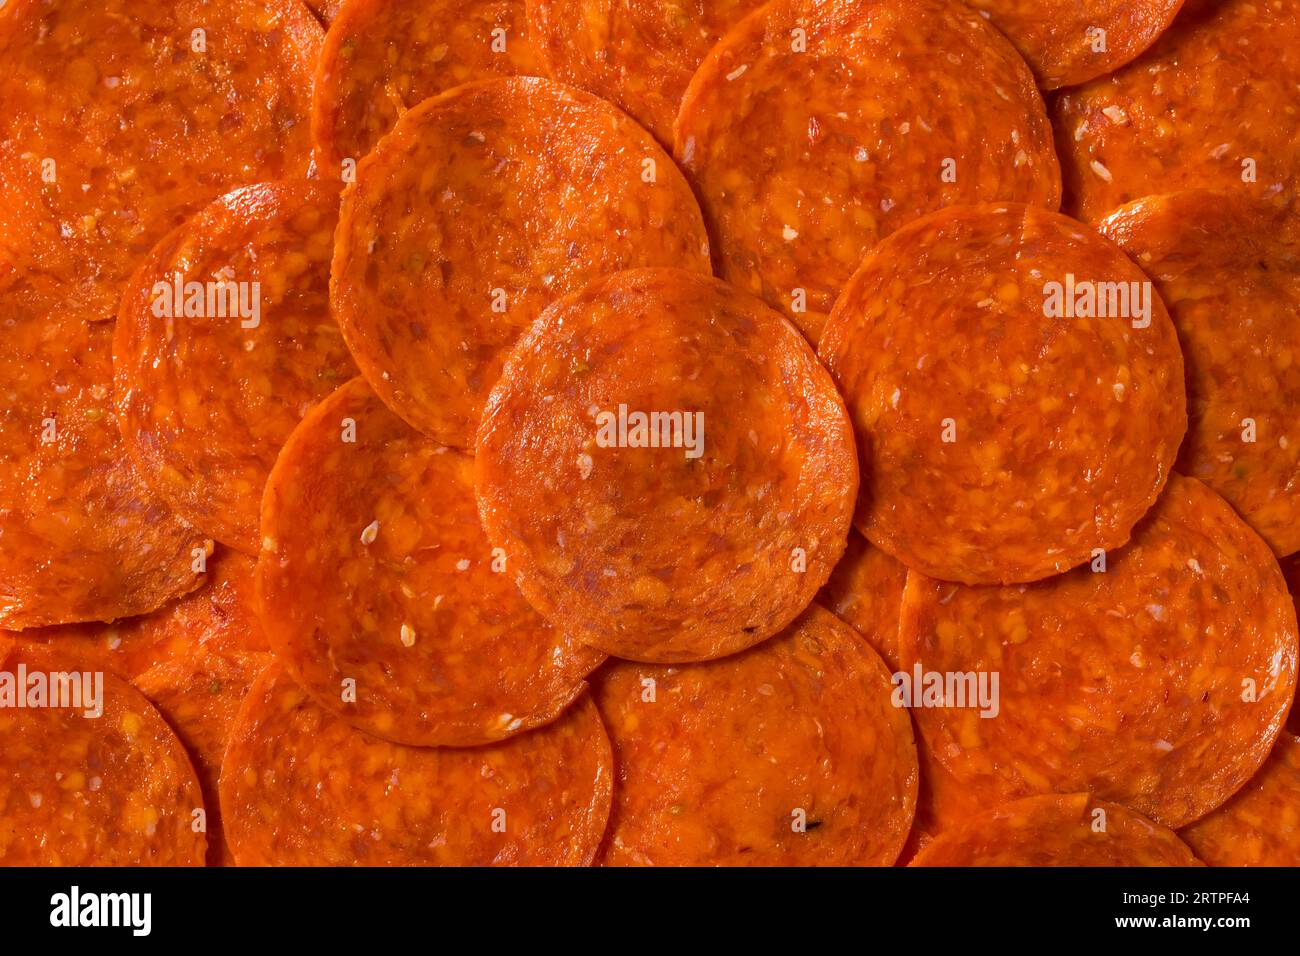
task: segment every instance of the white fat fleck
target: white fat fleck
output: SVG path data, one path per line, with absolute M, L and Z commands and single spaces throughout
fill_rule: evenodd
M 470 560 L 466 558 L 463 558 L 457 561 L 456 566 L 457 571 L 461 571 L 462 572 L 466 570 L 470 567 Z
M 910 123 L 904 122 L 899 125 L 899 131 L 901 135 L 908 135 L 910 132 Z
M 1154 748 L 1162 752 L 1168 752 L 1173 750 L 1173 745 L 1167 741 L 1162 739 L 1155 742 Z
M 1210 153 L 1211 158 L 1216 159 L 1216 160 L 1222 158 L 1230 150 L 1230 144 L 1226 143 L 1222 143 L 1215 147 Z
M 1145 607 L 1147 611 L 1156 621 L 1163 621 L 1165 616 L 1165 609 L 1162 605 L 1156 604 L 1150 604 Z
M 1288 439 L 1285 435 L 1279 437 L 1278 442 L 1279 447 L 1283 449 L 1287 449 L 1289 444 Z
M 436 609 L 440 606 L 444 598 L 445 597 L 442 594 L 436 595 L 433 601 L 433 608 Z
M 742 64 L 734 70 L 727 74 L 725 78 L 729 81 L 733 81 L 737 79 L 745 73 L 748 67 L 748 64 Z
M 787 241 L 791 241 L 798 237 L 798 232 L 789 225 L 783 225 L 782 237 Z
M 580 478 L 584 480 L 588 479 L 591 475 L 593 470 L 593 460 L 590 455 L 583 453 L 578 456 L 577 462 Z
M 1128 124 L 1128 117 L 1125 111 L 1120 107 L 1116 105 L 1108 105 L 1102 109 L 1102 113 L 1113 123 L 1123 125 Z
M 854 156 L 855 161 L 860 163 L 867 162 L 869 158 L 868 152 L 864 147 L 858 146 L 855 151 Z
M 402 644 L 408 648 L 414 645 L 416 638 L 415 630 L 408 623 L 402 623 L 400 630 L 400 639 Z
M 1195 558 L 1189 558 L 1187 562 L 1187 567 L 1195 573 L 1200 574 L 1202 571 L 1200 564 Z
M 1105 182 L 1109 183 L 1113 181 L 1112 175 L 1108 169 L 1103 164 L 1096 160 L 1092 160 L 1089 165 L 1091 170 L 1100 178 Z
M 42 795 L 38 793 L 33 793 L 28 795 L 32 808 L 40 808 L 43 801 Z
M 363 529 L 360 536 L 361 543 L 365 545 L 371 545 L 377 538 L 380 527 L 379 520 L 374 520 Z
M 892 199 L 886 198 L 882 198 L 880 205 L 882 212 L 888 213 L 895 207 L 895 203 Z
M 901 397 L 901 389 L 895 388 L 891 396 L 891 407 L 897 408 L 899 402 Z
M 1117 383 L 1113 383 L 1112 390 L 1117 400 L 1123 400 L 1125 393 L 1125 387 L 1123 383 Z
M 88 787 L 91 792 L 96 792 L 100 790 L 102 786 L 102 778 L 98 776 L 92 776 L 88 782 Z

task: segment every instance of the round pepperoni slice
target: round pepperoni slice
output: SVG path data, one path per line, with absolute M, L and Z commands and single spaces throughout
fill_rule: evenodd
M 758 301 L 714 279 L 681 270 L 648 269 L 617 273 L 556 304 L 519 340 L 488 403 L 479 433 L 476 480 L 480 514 L 489 540 L 503 548 L 528 600 L 558 628 L 618 657 L 661 662 L 701 661 L 734 653 L 782 630 L 809 604 L 843 552 L 858 479 L 850 425 L 833 383 L 793 326 Z
M 253 185 L 227 194 L 163 239 L 140 265 L 124 298 L 114 340 L 116 406 L 127 446 L 141 475 L 181 516 L 225 544 L 253 555 L 258 551 L 258 500 L 281 445 L 309 408 L 357 373 L 329 307 L 329 272 L 338 207 L 338 188 L 306 181 Z
M 1080 84 L 1110 72 L 1134 59 L 1150 46 L 1171 23 L 1184 0 L 1089 0 L 1085 4 L 1063 0 L 966 0 L 1005 34 L 1030 65 L 1044 90 Z
M 941 210 L 892 234 L 870 253 L 836 305 L 818 351 L 841 387 L 854 422 L 863 476 L 856 524 L 873 543 L 931 577 L 979 584 L 1034 581 L 1087 561 L 1094 549 L 1120 547 L 1160 491 L 1172 465 L 1186 425 L 1182 359 L 1173 325 L 1145 275 L 1115 247 L 1065 216 L 1016 203 Z
M 1221 0 L 1190 5 L 1146 53 L 1122 69 L 1062 94 L 1052 107 L 1066 196 L 1065 211 L 1085 221 L 1096 221 L 1120 205 L 1150 195 L 1191 188 L 1244 189 L 1257 197 L 1294 196 L 1300 174 L 1300 151 L 1295 148 L 1294 129 L 1300 118 L 1300 16 L 1283 0 Z
M 1192 848 L 1198 857 L 1212 866 L 1300 866 L 1300 738 L 1284 732 L 1280 735 L 1272 752 L 1257 774 L 1228 802 L 1206 817 L 1181 831 L 1180 835 Z
M 930 751 L 965 788 L 991 802 L 1040 792 L 1088 790 L 1100 798 L 1117 800 L 1174 829 L 1201 818 L 1226 800 L 1259 769 L 1280 730 L 1295 689 L 1297 646 L 1296 618 L 1280 572 L 1268 548 L 1217 495 L 1193 479 L 1175 476 L 1128 546 L 1060 577 L 1028 586 L 971 588 L 909 574 L 900 632 L 904 672 L 914 673 L 914 717 Z M 999 683 L 993 708 L 983 708 L 970 697 L 974 680 L 991 686 L 995 674 Z
M 1120 805 L 1090 798 L 1086 793 L 1035 796 L 998 807 L 938 836 L 925 846 L 910 865 L 920 867 L 1036 867 L 1053 866 L 1106 867 L 1194 866 L 1199 864 L 1191 850 L 1173 832 Z
M 127 0 L 11 0 L 0 17 L 0 221 L 0 253 L 8 253 L 20 267 L 65 282 L 70 307 L 93 321 L 115 317 L 120 293 L 136 262 L 165 234 L 201 206 L 231 188 L 251 181 L 305 176 L 310 168 L 309 114 L 312 76 L 324 34 L 301 0 L 161 0 L 144 5 Z
M 906 567 L 854 531 L 850 533 L 846 551 L 818 596 L 818 601 L 856 629 L 884 659 L 892 671 L 898 669 L 898 625 L 903 591 L 907 573 Z
M 1300 216 L 1245 194 L 1197 190 L 1142 199 L 1120 208 L 1098 224 L 1101 232 L 1121 246 L 1151 277 L 1174 322 L 1187 363 L 1189 429 L 1178 458 L 1178 470 L 1209 483 L 1281 556 L 1300 550 L 1300 366 L 1292 357 L 1300 354 Z
M 473 459 L 421 436 L 385 407 L 362 380 L 355 379 L 316 408 L 289 439 L 268 483 L 262 509 L 263 548 L 258 566 L 262 621 L 272 646 L 323 707 L 370 733 L 407 744 L 465 746 L 495 741 L 552 720 L 586 689 L 584 678 L 605 656 L 548 625 L 519 595 L 504 554 L 492 550 L 479 525 L 473 494 Z
M 775 0 L 733 28 L 708 55 L 685 93 L 676 127 L 675 152 L 696 184 L 717 247 L 720 275 L 786 312 L 814 343 L 840 290 L 877 240 L 910 220 L 942 206 L 998 199 L 1017 200 L 1055 208 L 1059 201 L 1059 174 L 1044 106 L 1027 67 L 1007 41 L 966 5 L 930 0 Z
M 41 647 L 8 642 L 0 648 L 0 736 L 5 745 L 0 773 L 0 866 L 156 866 L 203 865 L 206 840 L 198 823 L 205 807 L 197 778 L 180 741 L 146 699 L 115 676 L 79 669 L 72 661 Z
M 392 128 L 400 115 L 429 97 L 469 81 L 504 75 L 541 75 L 543 71 L 526 34 L 522 0 L 351 0 L 328 31 L 317 74 L 313 106 L 313 135 L 321 167 L 328 176 L 339 176 L 345 159 L 355 161 L 369 153 L 377 141 Z
M 123 447 L 112 403 L 111 325 L 86 322 L 36 283 L 0 262 L 0 628 L 15 630 L 78 621 L 108 620 L 148 612 L 202 584 L 203 559 L 213 545 L 174 513 L 140 480 Z
M 82 667 L 106 671 L 134 684 L 163 714 L 192 757 L 207 810 L 207 856 L 212 865 L 230 865 L 234 861 L 222 837 L 217 788 L 221 759 L 235 714 L 257 675 L 273 661 L 254 611 L 254 559 L 238 553 L 220 549 L 208 563 L 209 575 L 204 587 L 155 613 L 110 624 L 69 625 L 25 631 L 19 637 L 25 643 L 38 642 Z
M 706 3 L 685 4 L 671 0 L 528 0 L 528 17 L 532 37 L 553 78 L 590 90 L 624 109 L 665 144 L 672 144 L 674 122 L 685 89 L 700 62 L 726 31 L 761 4 L 762 0 L 712 0 Z
M 892 705 L 889 674 L 882 660 L 852 628 L 815 604 L 781 636 L 726 660 L 685 667 L 619 663 L 599 672 L 593 690 L 613 742 L 618 781 L 602 862 L 608 865 L 891 865 L 900 852 L 912 821 L 918 768 L 907 710 Z
M 358 166 L 356 185 L 345 194 L 333 268 L 334 306 L 359 367 L 380 398 L 414 427 L 448 445 L 468 448 L 489 389 L 498 377 L 505 352 L 547 304 L 603 275 L 634 266 L 677 266 L 708 272 L 707 242 L 698 208 L 683 177 L 652 137 L 616 109 L 588 94 L 531 77 L 468 83 L 404 113 L 391 134 Z
M 608 819 L 612 772 L 609 742 L 595 706 L 584 696 L 562 718 L 543 728 L 491 746 L 466 749 L 420 748 L 397 745 L 361 732 L 326 712 L 274 665 L 255 684 L 239 716 L 222 768 L 221 789 L 228 838 L 240 865 L 458 865 L 587 865 L 592 861 Z

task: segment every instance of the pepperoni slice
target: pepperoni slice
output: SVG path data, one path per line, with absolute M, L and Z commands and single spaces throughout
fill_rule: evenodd
M 493 551 L 479 526 L 473 493 L 473 459 L 421 436 L 388 410 L 360 378 L 336 392 L 309 415 L 287 443 L 267 485 L 262 514 L 263 549 L 259 564 L 262 620 L 272 646 L 321 706 L 372 734 L 407 744 L 466 746 L 494 741 L 551 721 L 586 689 L 584 678 L 605 656 L 548 625 L 519 595 L 503 555 Z
M 815 604 L 781 636 L 726 660 L 685 667 L 617 663 L 600 672 L 593 688 L 614 745 L 618 784 L 602 861 L 609 865 L 890 865 L 899 854 L 911 823 L 916 798 L 917 764 L 908 712 L 892 705 L 889 674 L 882 660 L 852 628 Z
M 696 184 L 716 244 L 721 276 L 786 312 L 814 343 L 839 292 L 875 241 L 922 214 L 947 205 L 1005 198 L 1056 208 L 1061 184 L 1045 108 L 1024 62 L 997 31 L 963 4 L 929 0 L 775 0 L 731 30 L 707 56 L 684 95 L 676 129 L 675 152 Z
M 201 560 L 213 545 L 175 514 L 140 479 L 124 450 L 111 400 L 111 325 L 86 322 L 33 280 L 0 262 L 0 310 L 4 325 L 0 337 L 0 549 L 0 628 L 15 630 L 77 621 L 108 620 L 150 611 L 202 584 Z
M 587 89 L 620 106 L 664 143 L 672 144 L 674 123 L 683 94 L 696 68 L 723 34 L 761 4 L 762 0 L 712 0 L 706 3 L 685 4 L 671 0 L 530 0 L 527 7 L 532 38 L 555 79 Z
M 1173 319 L 1187 363 L 1189 430 L 1178 459 L 1179 470 L 1209 483 L 1282 556 L 1300 549 L 1300 367 L 1291 356 L 1300 355 L 1300 216 L 1245 194 L 1198 190 L 1141 199 L 1118 209 L 1099 224 L 1100 231 L 1118 244 L 1151 276 Z
M 1177 474 L 1127 547 L 1106 557 L 1105 572 L 1098 562 L 1030 586 L 971 588 L 909 575 L 900 632 L 904 672 L 921 673 L 924 693 L 913 714 L 929 749 L 963 786 L 989 802 L 1048 791 L 1069 792 L 1086 789 L 1100 798 L 1119 801 L 1172 828 L 1188 825 L 1222 804 L 1259 769 L 1279 732 L 1294 693 L 1297 650 L 1296 618 L 1281 575 L 1267 546 L 1206 486 Z M 956 677 L 998 674 L 996 719 L 983 719 L 979 708 L 957 698 Z M 951 686 L 952 696 L 940 696 L 938 679 Z
M 681 270 L 647 269 L 617 273 L 552 306 L 517 344 L 489 401 L 479 433 L 476 479 L 480 515 L 489 540 L 503 548 L 528 600 L 558 628 L 616 656 L 659 662 L 703 660 L 731 654 L 779 632 L 809 604 L 843 552 L 858 481 L 850 425 L 830 378 L 792 325 L 758 301 L 714 279 Z
M 1010 803 L 972 819 L 932 840 L 917 856 L 911 866 L 925 867 L 962 866 L 994 867 L 1059 866 L 1103 867 L 1195 866 L 1198 862 L 1190 850 L 1173 832 L 1120 805 L 1090 798 L 1087 793 L 1036 796 Z
M 817 597 L 818 601 L 856 629 L 883 658 L 892 671 L 898 670 L 898 624 L 907 571 L 906 567 L 854 531 L 850 533 L 845 553 Z
M 137 261 L 168 231 L 214 197 L 249 181 L 306 176 L 310 166 L 309 113 L 312 77 L 323 36 L 320 26 L 300 0 L 163 0 L 145 5 L 130 0 L 12 0 L 0 16 L 0 214 L 0 251 L 24 269 L 65 283 L 68 307 L 93 321 L 115 317 L 120 293 Z
M 1118 249 L 1065 216 L 1015 203 L 944 209 L 902 228 L 873 249 L 837 303 L 818 351 L 841 387 L 855 424 L 863 477 L 856 524 L 871 541 L 908 565 L 933 577 L 978 584 L 1033 581 L 1078 565 L 1096 549 L 1120 547 L 1162 488 L 1186 427 L 1182 359 L 1172 322 L 1147 279 Z
M 328 32 L 317 73 L 312 128 L 320 165 L 327 175 L 337 176 L 345 159 L 357 160 L 367 154 L 384 134 L 391 130 L 399 115 L 427 98 L 471 80 L 490 78 L 493 74 L 543 75 L 540 63 L 527 37 L 523 0 L 350 0 Z
M 1280 735 L 1272 752 L 1257 774 L 1228 802 L 1206 817 L 1181 831 L 1180 835 L 1192 848 L 1198 857 L 1212 866 L 1300 866 L 1300 738 L 1285 732 Z
M 259 678 L 243 707 L 222 768 L 221 790 L 229 841 L 241 865 L 586 865 L 592 861 L 609 815 L 612 770 L 609 742 L 594 704 L 584 696 L 556 723 L 485 748 L 436 749 L 399 746 L 361 732 L 319 707 L 275 665 Z
M 0 866 L 147 866 L 203 865 L 205 834 L 194 831 L 204 804 L 196 774 L 180 741 L 146 699 L 118 677 L 79 669 L 72 661 L 39 646 L 9 641 L 0 645 L 0 741 L 4 741 L 4 759 L 0 774 Z M 91 714 L 98 684 L 99 715 Z M 82 692 L 70 697 L 73 685 Z
M 1296 610 L 1300 616 L 1300 555 L 1293 555 L 1280 561 L 1280 565 Z M 1287 729 L 1293 733 L 1300 735 L 1300 707 L 1295 706 L 1294 702 L 1288 715 Z
M 38 642 L 81 666 L 106 671 L 131 683 L 161 711 L 192 757 L 207 810 L 207 857 L 212 865 L 231 865 L 234 861 L 222 836 L 217 784 L 222 757 L 234 717 L 254 678 L 273 661 L 254 611 L 254 560 L 237 552 L 221 550 L 208 561 L 209 575 L 204 587 L 158 612 L 109 624 L 79 624 L 23 631 L 21 641 Z
M 676 266 L 708 271 L 707 242 L 697 205 L 682 175 L 649 135 L 617 110 L 591 95 L 531 77 L 468 83 L 411 109 L 357 169 L 358 183 L 345 194 L 333 268 L 334 306 L 360 370 L 383 401 L 416 428 L 446 444 L 467 448 L 507 349 L 548 303 L 603 275 L 634 266 Z
M 329 272 L 338 207 L 337 187 L 303 181 L 250 186 L 227 194 L 163 239 L 136 271 L 123 302 L 114 339 L 116 405 L 125 441 L 140 474 L 181 516 L 225 544 L 255 556 L 258 550 L 258 500 L 280 447 L 307 409 L 357 373 L 329 307 Z
M 1009 39 L 1030 65 L 1044 90 L 1084 83 L 1126 64 L 1146 50 L 1172 22 L 1184 0 L 1089 0 L 1081 4 L 1070 0 L 966 0 L 990 19 Z
M 1122 204 L 1150 195 L 1191 188 L 1243 189 L 1258 197 L 1294 197 L 1300 170 L 1300 150 L 1295 149 L 1294 128 L 1300 117 L 1300 21 L 1292 7 L 1281 0 L 1219 0 L 1213 3 L 1189 4 L 1165 34 L 1143 55 L 1125 67 L 1061 95 L 1052 108 L 1066 195 L 1064 210 L 1085 221 L 1096 221 Z

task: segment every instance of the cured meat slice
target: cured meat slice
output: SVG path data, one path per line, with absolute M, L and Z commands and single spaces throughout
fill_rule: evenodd
M 883 658 L 892 672 L 898 669 L 898 624 L 907 571 L 906 567 L 853 530 L 850 534 L 845 552 L 818 596 L 819 603 L 853 626 Z
M 966 0 L 1002 31 L 1025 58 L 1045 90 L 1084 83 L 1128 63 L 1149 47 L 1172 22 L 1184 0 L 1089 0 L 1084 4 L 1061 0 Z
M 528 0 L 528 14 L 531 37 L 554 79 L 590 90 L 621 107 L 666 144 L 672 144 L 674 122 L 685 89 L 700 62 L 725 32 L 760 5 L 763 0 L 718 0 L 689 4 L 668 0 Z
M 1028 68 L 1007 41 L 972 9 L 940 0 L 774 0 L 731 30 L 708 55 L 685 92 L 675 132 L 675 153 L 696 185 L 717 250 L 720 275 L 787 313 L 814 343 L 839 292 L 876 241 L 919 215 L 944 206 L 1004 198 L 1056 208 L 1061 185 L 1045 109 Z
M 1212 866 L 1300 866 L 1300 738 L 1285 732 L 1280 735 L 1272 752 L 1257 774 L 1229 801 L 1211 814 L 1181 831 L 1180 835 L 1192 848 L 1198 857 Z
M 589 865 L 608 820 L 612 774 L 609 742 L 595 707 L 585 695 L 562 718 L 543 728 L 482 748 L 415 748 L 391 743 L 356 730 L 318 706 L 274 664 L 255 684 L 242 710 L 222 768 L 221 790 L 229 840 L 240 865 Z
M 621 272 L 551 306 L 517 344 L 491 397 L 478 434 L 476 485 L 480 515 L 489 540 L 504 550 L 525 596 L 555 627 L 615 656 L 658 662 L 705 660 L 734 653 L 782 630 L 811 602 L 843 552 L 858 482 L 850 424 L 831 380 L 792 325 L 762 303 L 718 280 L 681 270 L 645 269 Z
M 547 304 L 603 275 L 634 266 L 678 266 L 708 272 L 707 240 L 696 202 L 681 174 L 651 136 L 611 106 L 588 94 L 533 77 L 467 83 L 404 113 L 392 132 L 358 167 L 356 185 L 345 193 L 333 268 L 334 307 L 357 364 L 380 398 L 413 426 L 449 446 L 467 447 L 507 350 Z
M 217 786 L 223 751 L 237 710 L 256 676 L 273 661 L 254 611 L 254 560 L 236 552 L 221 549 L 209 560 L 209 578 L 201 589 L 157 612 L 109 624 L 81 624 L 30 630 L 17 635 L 22 642 L 38 642 L 81 667 L 103 670 L 131 683 L 160 710 L 189 752 L 200 783 L 206 808 L 207 856 L 212 865 L 230 865 L 234 861 L 223 838 Z
M 114 337 L 115 396 L 122 432 L 139 473 L 181 516 L 225 544 L 255 556 L 258 550 L 258 500 L 281 445 L 309 408 L 357 373 L 329 307 L 329 272 L 339 200 L 336 186 L 300 181 L 249 186 L 226 194 L 162 240 L 136 270 L 124 299 Z
M 1177 461 L 1178 470 L 1209 483 L 1281 556 L 1300 550 L 1300 367 L 1292 357 L 1300 354 L 1300 219 L 1292 208 L 1281 208 L 1246 194 L 1197 190 L 1144 198 L 1120 208 L 1099 223 L 1098 230 L 1121 246 L 1152 278 L 1173 319 L 1186 360 L 1190 427 Z
M 338 187 L 301 181 L 247 186 L 217 200 L 156 245 L 134 275 L 123 301 L 113 345 L 118 418 L 137 471 L 181 516 L 222 543 L 250 554 L 257 554 L 257 502 L 280 447 L 310 407 L 357 373 L 329 308 L 329 268 L 338 216 Z
M 327 34 L 316 77 L 312 119 L 313 136 L 323 174 L 339 177 L 344 159 L 360 160 L 389 131 L 401 114 L 431 96 L 464 83 L 499 75 L 545 75 L 527 36 L 523 0 L 350 0 Z
M 0 252 L 25 271 L 51 277 L 64 285 L 68 308 L 92 320 L 110 320 L 117 314 L 120 292 L 136 263 L 161 237 L 204 204 L 235 186 L 257 180 L 303 177 L 310 169 L 309 115 L 312 78 L 324 33 L 301 0 L 160 0 L 145 5 L 127 0 L 11 0 L 0 16 L 0 214 Z
M 1280 565 L 1296 610 L 1300 616 L 1300 555 L 1294 555 L 1280 560 Z M 1295 734 L 1300 735 L 1300 707 L 1295 706 L 1294 701 L 1287 720 L 1287 729 Z
M 1120 805 L 1090 798 L 1087 793 L 1036 796 L 1006 804 L 939 835 L 925 846 L 910 865 L 919 867 L 968 866 L 990 867 L 1061 866 L 1103 867 L 1196 866 L 1198 862 L 1190 849 L 1173 832 Z
M 388 410 L 361 379 L 354 379 L 310 413 L 285 446 L 268 483 L 262 509 L 263 548 L 258 569 L 262 621 L 271 644 L 292 673 L 326 710 L 375 735 L 408 744 L 468 746 L 497 740 L 551 721 L 586 689 L 584 678 L 605 656 L 546 623 L 519 595 L 503 554 L 494 554 L 478 523 L 473 493 L 473 459 L 421 436 Z
M 977 584 L 1033 581 L 1086 562 L 1094 550 L 1120 547 L 1161 490 L 1186 427 L 1182 358 L 1173 325 L 1145 275 L 1114 246 L 1065 216 L 1017 203 L 943 209 L 897 231 L 870 253 L 837 303 L 818 351 L 839 383 L 854 421 L 863 478 L 855 524 L 870 540 L 906 564 L 933 577 Z
M 4 741 L 0 775 L 0 866 L 94 866 L 203 865 L 206 837 L 193 829 L 204 805 L 197 778 L 181 743 L 148 701 L 118 677 L 79 670 L 74 663 L 45 648 L 6 640 L 0 643 L 0 739 Z
M 926 746 L 967 791 L 990 803 L 1036 793 L 1087 790 L 1102 799 L 1119 801 L 1174 829 L 1195 821 L 1222 804 L 1257 771 L 1277 737 L 1294 693 L 1297 650 L 1296 618 L 1280 572 L 1266 545 L 1207 486 L 1177 474 L 1127 547 L 1107 556 L 1104 572 L 1098 562 L 1029 586 L 970 588 L 910 574 L 904 597 L 900 638 L 904 671 L 922 674 L 922 689 L 913 690 L 914 716 Z M 985 719 L 970 701 L 968 674 L 998 679 L 996 719 Z
M 1190 4 L 1147 52 L 1120 70 L 1063 93 L 1052 106 L 1066 197 L 1063 209 L 1077 218 L 1094 222 L 1124 203 L 1150 195 L 1197 187 L 1246 190 L 1258 197 L 1293 197 L 1300 172 L 1300 151 L 1295 148 L 1294 129 L 1300 118 L 1300 19 L 1284 0 L 1217 0 L 1211 3 Z
M 15 630 L 69 622 L 112 619 L 148 612 L 203 583 L 202 559 L 213 545 L 175 514 L 140 479 L 124 450 L 111 400 L 111 325 L 85 322 L 81 314 L 67 309 L 45 286 L 0 261 L 0 384 L 0 608 L 0 628 Z
M 683 667 L 620 662 L 600 671 L 594 683 L 595 696 L 613 743 L 618 780 L 602 862 L 608 865 L 891 865 L 900 852 L 912 821 L 917 785 L 916 755 L 907 710 L 892 705 L 889 674 L 882 660 L 852 628 L 815 604 L 783 634 L 743 653 L 719 661 Z

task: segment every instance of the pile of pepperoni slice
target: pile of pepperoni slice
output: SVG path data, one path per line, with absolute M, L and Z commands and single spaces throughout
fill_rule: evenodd
M 1300 6 L 1291 0 L 723 0 L 696 6 L 658 0 L 0 0 L 0 734 L 0 865 L 1300 865 L 1300 720 L 1294 719 L 1300 553 Z

